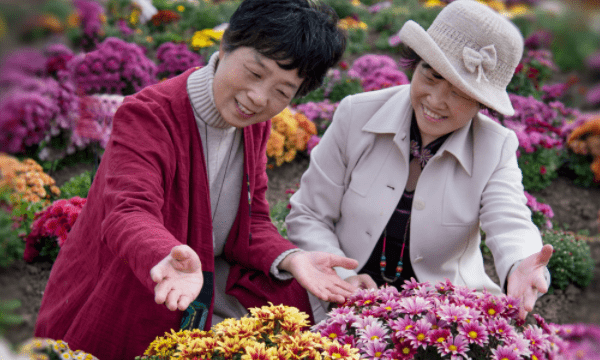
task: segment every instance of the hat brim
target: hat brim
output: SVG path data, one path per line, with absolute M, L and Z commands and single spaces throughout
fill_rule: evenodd
M 480 103 L 506 116 L 512 116 L 515 112 L 507 92 L 502 89 L 498 89 L 488 86 L 477 89 L 466 82 L 440 48 L 431 37 L 420 25 L 410 19 L 404 24 L 399 33 L 400 40 L 414 51 L 426 62 L 452 84 Z

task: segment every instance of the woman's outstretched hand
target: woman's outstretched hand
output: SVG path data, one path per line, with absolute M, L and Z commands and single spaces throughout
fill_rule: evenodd
M 538 297 L 538 293 L 547 293 L 549 284 L 547 284 L 544 275 L 544 270 L 548 263 L 552 255 L 553 251 L 553 246 L 548 244 L 543 246 L 541 251 L 526 258 L 519 264 L 516 270 L 512 272 L 508 279 L 507 290 L 508 295 L 520 300 L 520 308 L 519 317 L 524 320 L 528 312 L 532 311 Z
M 302 251 L 292 253 L 284 258 L 278 267 L 291 273 L 294 277 L 303 287 L 321 300 L 340 303 L 346 301 L 344 300 L 359 288 L 341 279 L 337 274 L 333 268 L 336 267 L 342 267 L 348 269 L 353 269 L 358 266 L 358 262 L 352 259 L 324 252 L 307 252 Z
M 203 284 L 203 274 L 200 260 L 195 251 L 186 245 L 180 245 L 173 248 L 169 254 L 150 270 L 150 274 L 153 281 L 157 283 L 155 290 L 155 301 L 159 304 L 165 303 L 168 309 L 173 311 L 178 309 L 184 311 L 199 294 Z
M 348 277 L 344 280 L 346 281 L 360 289 L 377 289 L 378 287 L 375 281 L 372 279 L 370 275 L 366 274 L 359 274 L 357 275 Z

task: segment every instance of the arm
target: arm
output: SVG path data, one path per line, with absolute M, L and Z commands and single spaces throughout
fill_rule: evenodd
M 102 197 L 105 214 L 101 227 L 101 239 L 116 257 L 128 264 L 138 279 L 153 294 L 155 285 L 150 275 L 150 269 L 168 255 L 173 247 L 181 244 L 164 226 L 161 210 L 164 202 L 164 189 L 173 176 L 175 164 L 167 159 L 175 159 L 174 148 L 169 139 L 167 129 L 158 116 L 162 111 L 155 105 L 133 99 L 123 103 L 115 115 L 110 142 L 102 159 L 105 177 L 95 181 L 103 181 L 105 185 Z
M 531 219 L 531 211 L 527 208 L 522 183 L 522 175 L 517 163 L 516 152 L 519 144 L 515 134 L 511 131 L 506 138 L 502 147 L 499 161 L 483 192 L 482 197 L 480 216 L 482 227 L 486 234 L 486 243 L 492 252 L 498 275 L 504 288 L 506 279 L 507 283 L 508 294 L 522 300 L 525 310 L 537 299 L 537 292 L 532 301 L 529 289 L 535 287 L 541 292 L 547 291 L 547 285 L 544 279 L 544 269 L 549 256 L 546 260 L 547 249 L 543 250 L 544 255 L 539 257 L 542 251 L 542 244 L 540 232 Z M 516 265 L 512 274 L 508 276 L 509 269 L 519 261 L 522 261 Z M 522 277 L 526 274 L 532 276 L 527 278 Z
M 334 115 L 333 120 L 319 144 L 312 152 L 309 167 L 302 177 L 300 188 L 290 199 L 291 210 L 286 220 L 289 240 L 302 249 L 309 251 L 321 251 L 341 256 L 346 256 L 341 249 L 340 242 L 335 232 L 335 223 L 341 218 L 341 205 L 346 188 L 348 159 L 346 152 L 348 132 L 352 110 L 351 97 L 343 100 L 338 107 Z M 337 274 L 343 279 L 356 275 L 356 271 L 336 267 Z

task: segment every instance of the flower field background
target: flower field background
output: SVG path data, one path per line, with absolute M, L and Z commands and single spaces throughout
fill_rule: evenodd
M 29 0 L 0 3 L 0 336 L 15 345 L 32 337 L 37 312 L 52 264 L 82 207 L 111 131 L 112 117 L 124 97 L 196 66 L 203 66 L 211 53 L 218 49 L 220 38 L 239 1 L 171 0 L 136 1 L 124 0 Z M 594 1 L 486 0 L 486 4 L 509 17 L 524 33 L 526 50 L 508 90 L 516 113 L 511 118 L 490 114 L 493 119 L 515 131 L 519 140 L 519 164 L 533 220 L 542 232 L 545 243 L 551 243 L 556 250 L 549 266 L 553 279 L 551 293 L 541 298 L 533 311 L 550 323 L 565 324 L 586 323 L 600 326 L 600 195 L 600 5 Z M 426 29 L 447 1 L 433 0 L 323 0 L 336 10 L 350 39 L 343 61 L 328 73 L 323 87 L 299 99 L 272 120 L 272 130 L 267 149 L 269 184 L 268 197 L 274 222 L 284 237 L 289 195 L 296 190 L 311 153 L 330 123 L 338 102 L 347 95 L 409 83 L 411 74 L 403 69 L 398 53 L 398 31 L 407 19 L 415 20 Z M 494 278 L 493 258 L 482 243 L 487 272 Z M 531 315 L 527 323 L 535 324 Z

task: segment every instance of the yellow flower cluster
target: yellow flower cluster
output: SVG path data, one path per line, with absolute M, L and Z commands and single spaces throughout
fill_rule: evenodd
M 267 145 L 267 156 L 275 160 L 276 165 L 279 166 L 286 162 L 290 162 L 295 158 L 297 151 L 304 151 L 311 136 L 317 134 L 316 125 L 303 114 L 299 112 L 293 113 L 289 108 L 285 108 L 283 111 L 271 119 L 272 125 L 270 136 Z
M 525 4 L 517 4 L 507 7 L 504 1 L 498 0 L 477 0 L 480 2 L 487 5 L 498 12 L 512 19 L 512 18 L 525 15 L 531 12 L 531 10 L 529 6 Z M 426 0 L 424 3 L 424 7 L 428 8 L 435 7 L 444 7 L 447 3 L 440 0 Z
M 358 20 L 351 16 L 341 19 L 338 23 L 338 27 L 339 27 L 345 30 L 354 30 L 356 29 L 367 30 L 368 28 L 367 24 L 359 20 Z
M 195 32 L 191 40 L 191 47 L 197 50 L 205 47 L 212 46 L 216 41 L 220 41 L 223 35 L 224 30 L 205 29 L 200 31 Z
M 22 345 L 18 354 L 27 356 L 32 360 L 48 360 L 56 358 L 48 355 L 50 351 L 61 359 L 90 360 L 99 360 L 96 357 L 88 353 L 78 350 L 74 351 L 70 349 L 67 343 L 60 340 L 55 340 L 43 338 L 33 338 Z
M 43 168 L 32 159 L 26 159 L 22 162 L 11 156 L 0 152 L 0 189 L 4 189 L 8 188 L 11 194 L 10 202 L 14 204 L 19 204 L 23 202 L 35 203 L 44 200 L 44 205 L 48 205 L 61 194 L 53 178 L 43 172 Z
M 335 359 L 350 360 L 359 360 L 358 349 L 353 348 L 349 345 L 342 346 L 336 341 L 302 329 L 308 326 L 307 320 L 308 316 L 295 308 L 281 305 L 272 305 L 259 308 L 252 308 L 249 315 L 238 320 L 234 319 L 227 319 L 213 327 L 211 331 L 189 330 L 167 333 L 162 337 L 157 337 L 149 346 L 141 359 L 157 358 L 174 360 L 211 359 L 270 360 L 331 360 Z

